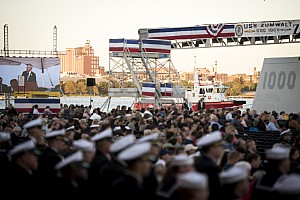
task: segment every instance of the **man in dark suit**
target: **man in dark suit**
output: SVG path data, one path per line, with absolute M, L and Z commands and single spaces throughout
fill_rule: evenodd
M 26 82 L 36 82 L 36 75 L 32 70 L 33 66 L 31 64 L 27 64 L 26 69 L 27 70 L 22 72 L 22 76 L 24 76 L 25 83 Z
M 186 99 L 184 99 L 184 101 L 182 105 L 182 108 L 187 110 L 191 109 L 189 107 L 188 100 Z
M 27 70 L 22 72 L 22 76 L 24 76 L 25 86 L 26 91 L 36 91 L 38 87 L 37 88 L 36 75 L 32 70 L 33 66 L 31 64 L 27 64 L 26 69 Z
M 198 103 L 197 107 L 198 111 L 205 109 L 205 105 L 204 98 L 201 98 L 198 102 Z
M 10 91 L 9 87 L 5 84 L 2 83 L 3 80 L 1 76 L 0 79 L 0 93 L 9 93 Z

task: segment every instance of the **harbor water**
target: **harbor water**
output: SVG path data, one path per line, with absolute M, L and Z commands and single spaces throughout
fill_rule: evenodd
M 110 110 L 113 108 L 117 107 L 118 105 L 123 106 L 132 107 L 135 99 L 134 98 L 126 97 L 112 97 L 109 102 L 109 97 L 101 97 L 97 96 L 87 97 L 89 96 L 80 97 L 76 96 L 78 97 L 61 97 L 59 101 L 63 104 L 67 104 L 68 106 L 72 104 L 75 105 L 80 105 L 87 106 L 91 105 L 94 108 L 101 107 L 99 108 L 104 107 L 103 111 L 104 110 Z M 252 109 L 251 108 L 253 102 L 253 99 L 240 99 L 236 98 L 235 100 L 246 100 L 246 104 L 242 107 L 245 109 L 248 108 Z M 4 109 L 6 105 L 6 103 L 4 99 L 0 100 L 0 109 Z M 13 104 L 13 100 L 8 101 Z

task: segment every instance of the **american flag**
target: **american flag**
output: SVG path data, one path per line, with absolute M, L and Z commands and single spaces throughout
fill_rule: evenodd
M 147 96 L 154 97 L 155 95 L 155 83 L 149 82 L 144 82 L 146 83 L 142 83 L 142 94 L 143 96 Z
M 173 91 L 172 90 L 172 83 L 163 83 L 160 85 L 161 91 L 161 95 L 164 96 L 172 96 Z

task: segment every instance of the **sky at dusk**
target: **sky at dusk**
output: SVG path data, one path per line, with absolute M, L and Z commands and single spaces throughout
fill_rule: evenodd
M 0 0 L 0 45 L 3 50 L 3 25 L 8 23 L 9 31 L 9 50 L 46 50 L 51 51 L 53 47 L 53 28 L 55 24 L 58 29 L 58 50 L 63 51 L 67 48 L 83 46 L 89 39 L 95 51 L 95 55 L 100 57 L 100 65 L 108 69 L 109 61 L 108 47 L 110 38 L 117 38 L 138 39 L 138 29 L 143 28 L 176 27 L 183 27 L 207 24 L 265 21 L 284 20 L 293 20 L 300 19 L 300 0 L 209 0 L 190 0 L 186 1 L 178 0 L 87 0 L 53 0 L 49 1 L 33 0 Z M 211 67 L 216 60 L 218 64 L 218 72 L 231 74 L 236 73 L 252 73 L 254 67 L 261 69 L 264 58 L 288 56 L 300 56 L 300 43 L 296 44 L 266 45 L 240 47 L 184 49 L 172 50 L 171 57 L 174 66 L 180 71 L 192 71 L 194 65 L 201 67 Z

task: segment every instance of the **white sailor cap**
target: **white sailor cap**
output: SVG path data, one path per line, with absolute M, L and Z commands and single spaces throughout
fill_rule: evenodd
M 170 162 L 170 167 L 177 167 L 182 166 L 193 165 L 194 163 L 194 158 L 192 157 L 190 157 L 186 154 L 179 154 L 172 158 L 172 160 Z
M 112 153 L 116 153 L 135 143 L 136 139 L 136 138 L 133 134 L 129 134 L 125 136 L 113 143 L 110 147 L 110 152 Z
M 281 136 L 287 134 L 292 134 L 291 130 L 289 129 L 286 130 L 280 133 Z
M 48 140 L 56 139 L 61 140 L 63 140 L 65 136 L 65 129 L 62 129 L 58 130 L 52 131 L 48 133 L 46 133 L 45 138 Z
M 56 170 L 59 170 L 66 166 L 71 164 L 74 163 L 83 161 L 83 155 L 82 151 L 78 151 L 70 155 L 56 164 L 55 167 Z
M 21 143 L 17 145 L 12 149 L 10 151 L 8 154 L 10 156 L 14 156 L 20 153 L 28 151 L 34 150 L 36 146 L 36 143 L 32 140 L 28 140 L 28 141 Z
M 125 117 L 131 117 L 133 115 L 129 114 L 126 114 Z
M 214 131 L 214 132 L 204 135 L 204 136 L 197 140 L 197 146 L 200 147 L 205 147 L 210 146 L 222 140 L 222 136 L 220 131 Z
M 10 137 L 10 133 L 4 132 L 0 132 L 0 142 L 2 142 L 10 140 L 11 136 Z
M 121 127 L 120 126 L 117 126 L 112 130 L 115 131 L 121 130 Z
M 239 167 L 244 169 L 246 172 L 251 173 L 251 171 L 252 167 L 250 163 L 246 161 L 239 161 L 233 165 L 236 167 Z
M 117 158 L 121 160 L 128 161 L 132 161 L 142 157 L 149 153 L 151 149 L 151 143 L 147 142 L 142 142 L 144 143 L 137 143 L 125 149 L 121 152 L 118 154 Z
M 274 185 L 274 190 L 281 194 L 298 195 L 300 194 L 300 175 L 295 173 L 291 173 L 282 180 L 281 177 Z
M 203 188 L 207 188 L 208 184 L 208 178 L 206 174 L 197 172 L 195 171 L 191 171 L 183 174 L 178 175 L 177 178 L 177 183 L 179 188 L 188 189 L 194 189 Z
M 89 127 L 91 128 L 99 128 L 101 126 L 97 124 L 94 124 Z
M 75 126 L 74 125 L 69 127 L 65 130 L 68 131 L 75 130 Z
M 114 118 L 116 119 L 120 119 L 122 117 L 119 115 Z
M 93 142 L 88 141 L 84 139 L 82 139 L 78 140 L 73 141 L 73 143 L 72 143 L 74 147 L 80 150 L 85 151 L 93 152 L 95 150 L 95 146 Z
M 266 158 L 272 160 L 283 160 L 289 158 L 290 150 L 290 148 L 283 147 L 277 146 L 275 147 L 274 147 L 270 149 L 266 149 Z
M 125 126 L 125 129 L 128 130 L 132 130 L 129 126 Z
M 241 181 L 245 179 L 248 176 L 248 172 L 243 168 L 234 166 L 226 170 L 221 172 L 219 175 L 221 182 L 221 183 L 226 184 L 233 184 Z
M 101 140 L 105 138 L 109 138 L 112 137 L 112 129 L 110 128 L 108 128 L 103 131 L 95 135 L 91 138 L 91 141 L 96 141 L 94 142 Z
M 28 129 L 34 127 L 41 126 L 42 124 L 42 119 L 41 118 L 37 118 L 37 119 L 32 120 L 28 122 L 25 124 L 24 124 L 23 128 L 26 129 Z
M 138 143 L 147 142 L 155 141 L 159 139 L 159 133 L 154 133 L 144 136 L 138 140 Z

